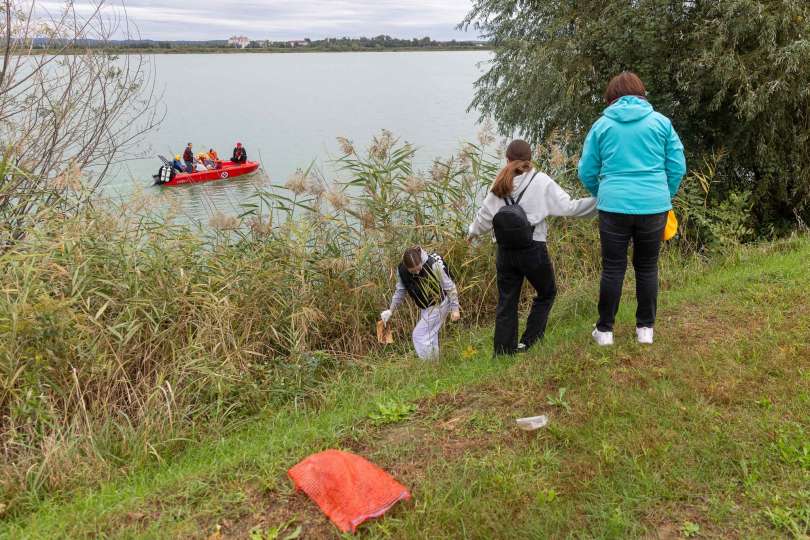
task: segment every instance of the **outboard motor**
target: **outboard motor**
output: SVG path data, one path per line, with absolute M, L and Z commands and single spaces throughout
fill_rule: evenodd
M 153 176 L 156 185 L 164 184 L 171 181 L 175 177 L 176 171 L 171 165 L 164 165 L 159 168 L 158 174 Z

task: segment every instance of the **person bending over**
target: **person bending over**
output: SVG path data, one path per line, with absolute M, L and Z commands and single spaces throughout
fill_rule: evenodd
M 397 308 L 408 295 L 421 310 L 420 318 L 412 333 L 413 344 L 419 358 L 428 360 L 436 358 L 439 352 L 439 333 L 449 313 L 453 322 L 460 319 L 460 311 L 457 287 L 443 259 L 436 253 L 429 254 L 418 245 L 406 250 L 398 269 L 397 285 L 388 310 L 381 312 L 382 320 L 386 325 Z

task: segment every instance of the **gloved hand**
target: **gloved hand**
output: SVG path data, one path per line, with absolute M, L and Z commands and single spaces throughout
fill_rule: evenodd
M 380 315 L 380 317 L 383 322 L 383 323 L 387 324 L 390 319 L 392 315 L 392 311 L 390 310 L 384 310 Z
M 459 320 L 460 320 L 461 316 L 459 311 L 458 310 L 451 312 L 451 321 L 455 322 Z

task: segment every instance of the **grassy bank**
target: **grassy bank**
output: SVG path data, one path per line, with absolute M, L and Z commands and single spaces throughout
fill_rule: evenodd
M 330 446 L 354 450 L 380 463 L 412 489 L 415 501 L 397 506 L 388 517 L 363 529 L 364 536 L 405 538 L 448 537 L 494 538 L 584 537 L 805 537 L 810 526 L 809 474 L 810 354 L 806 340 L 810 326 L 810 276 L 806 271 L 810 244 L 804 239 L 739 252 L 709 269 L 696 261 L 680 269 L 666 265 L 656 346 L 641 348 L 632 341 L 632 305 L 626 303 L 620 311 L 617 346 L 603 351 L 590 344 L 587 336 L 593 316 L 593 287 L 563 294 L 546 343 L 530 354 L 508 362 L 489 359 L 489 330 L 459 332 L 447 342 L 442 362 L 427 365 L 401 354 L 346 369 L 311 399 L 261 414 L 241 429 L 92 490 L 64 494 L 32 505 L 29 513 L 3 522 L 0 536 L 33 538 L 104 536 L 122 538 L 246 537 L 252 529 L 271 539 L 274 527 L 292 532 L 300 525 L 306 538 L 335 537 L 334 529 L 302 495 L 293 493 L 284 475 L 287 468 L 310 453 Z M 417 405 L 411 417 L 382 426 L 368 420 L 381 402 Z M 519 433 L 512 422 L 516 416 L 549 413 L 550 428 L 534 434 Z
M 479 198 L 491 180 L 495 166 L 480 147 L 466 146 L 463 155 L 435 164 L 432 171 L 419 174 L 410 166 L 414 149 L 383 132 L 367 154 L 360 155 L 344 140 L 344 183 L 326 182 L 310 171 L 295 174 L 281 193 L 263 194 L 245 206 L 243 217 L 214 216 L 207 230 L 194 230 L 148 210 L 162 202 L 145 200 L 124 208 L 86 207 L 75 216 L 48 214 L 23 240 L 0 254 L 0 504 L 6 517 L 24 514 L 43 500 L 166 460 L 215 433 L 230 432 L 248 419 L 318 394 L 332 379 L 379 350 L 371 330 L 380 311 L 389 304 L 396 266 L 405 248 L 417 242 L 441 252 L 449 260 L 460 283 L 466 325 L 471 326 L 490 320 L 494 304 L 493 245 L 468 246 L 462 237 L 476 207 L 468 202 Z M 565 221 L 556 228 L 560 241 L 558 272 L 564 287 L 572 287 L 594 273 L 596 241 L 592 221 Z M 397 331 L 407 333 L 417 313 L 410 306 L 396 316 Z

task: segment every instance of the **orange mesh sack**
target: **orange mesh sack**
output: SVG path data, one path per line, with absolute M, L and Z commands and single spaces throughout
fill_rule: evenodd
M 355 454 L 336 450 L 327 450 L 308 457 L 290 469 L 288 474 L 296 488 L 311 498 L 339 529 L 344 532 L 355 532 L 358 526 L 368 520 L 382 515 L 400 500 L 410 499 L 411 496 L 407 489 L 382 469 Z

